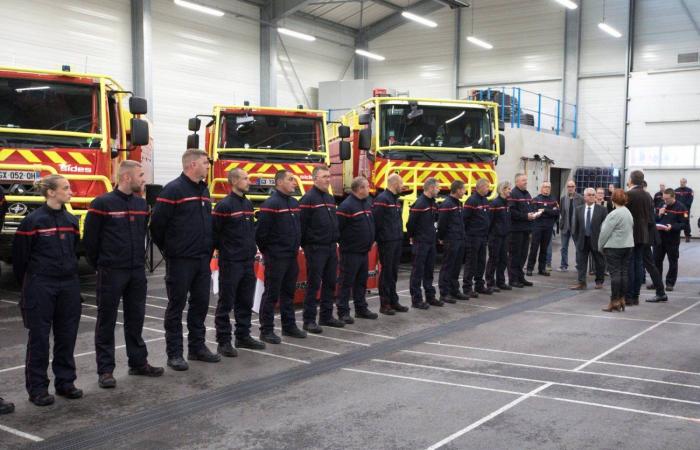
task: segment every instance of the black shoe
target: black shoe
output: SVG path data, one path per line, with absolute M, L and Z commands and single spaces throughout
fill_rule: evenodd
M 239 348 L 243 348 L 255 350 L 262 350 L 266 348 L 266 346 L 264 342 L 259 341 L 249 336 L 238 338 L 238 336 L 235 340 L 235 347 Z
M 492 295 L 493 293 L 493 289 L 489 287 L 484 287 L 486 288 L 477 288 L 476 292 L 480 294 L 487 295 Z
M 628 306 L 635 306 L 639 305 L 639 298 L 637 297 L 629 299 L 625 299 L 625 305 Z
M 14 404 L 6 401 L 1 398 L 0 399 L 0 415 L 9 414 L 13 412 L 15 408 Z
M 304 323 L 303 326 L 303 330 L 305 330 L 310 333 L 319 334 L 323 332 L 323 330 L 317 323 L 313 322 L 308 322 L 310 323 Z
M 147 363 L 141 367 L 131 367 L 128 372 L 129 375 L 139 376 L 154 377 L 158 377 L 162 376 L 164 372 L 164 368 L 151 366 L 151 365 Z
M 231 342 L 227 342 L 225 343 L 219 343 L 217 347 L 217 353 L 222 356 L 227 357 L 237 357 L 238 353 L 236 349 L 232 346 Z
M 171 368 L 176 371 L 185 371 L 189 369 L 188 363 L 180 356 L 176 356 L 178 357 L 168 358 L 167 362 L 167 366 Z
M 478 298 L 479 296 L 480 295 L 476 292 L 472 290 L 468 290 L 470 291 L 465 291 L 465 295 L 466 295 L 470 298 Z
M 382 314 L 389 315 L 395 315 L 395 311 L 394 310 L 391 306 L 387 305 L 382 305 L 380 308 L 379 312 Z
M 444 302 L 440 300 L 438 300 L 434 298 L 431 298 L 427 300 L 427 303 L 432 306 L 438 307 L 442 307 L 444 306 Z
M 529 287 L 533 286 L 533 283 L 527 280 L 522 280 L 521 283 L 524 286 Z
M 56 394 L 62 397 L 69 399 L 79 399 L 83 397 L 83 391 L 77 388 L 73 385 L 69 385 L 68 387 L 60 389 L 56 389 Z
M 339 320 L 334 317 L 331 317 L 327 319 L 320 319 L 319 324 L 319 325 L 324 326 L 326 326 L 338 328 L 342 328 L 346 325 L 343 321 Z
M 667 295 L 660 296 L 658 295 L 650 299 L 647 299 L 644 301 L 652 303 L 666 302 L 669 300 L 668 299 Z
M 106 389 L 115 388 L 117 383 L 115 378 L 114 378 L 112 373 L 104 373 L 99 375 L 98 382 L 99 387 L 102 388 Z
M 468 296 L 461 293 L 462 292 L 459 292 L 451 294 L 448 296 L 450 297 L 457 300 L 469 300 L 469 298 Z
M 502 285 L 497 285 L 497 288 L 503 291 L 507 291 L 512 290 L 512 287 L 510 285 L 504 284 L 500 284 Z
M 512 288 L 524 288 L 524 284 L 523 284 L 519 282 L 511 282 L 509 286 Z
M 539 275 L 548 277 L 552 275 L 548 272 L 544 271 L 538 271 L 538 273 Z
M 215 363 L 221 361 L 221 355 L 211 352 L 205 345 L 203 348 L 195 352 L 189 351 L 188 354 L 188 360 L 199 361 L 210 363 Z
M 48 392 L 45 392 L 34 396 L 30 396 L 29 399 L 30 402 L 37 406 L 48 406 L 53 404 L 55 400 L 53 395 L 48 394 Z
M 414 302 L 412 305 L 413 308 L 418 309 L 425 310 L 429 309 L 429 304 L 425 302 L 421 301 L 422 302 Z
M 260 334 L 260 340 L 267 343 L 272 344 L 280 344 L 281 342 L 281 338 L 274 333 L 273 331 L 268 331 L 270 332 L 264 332 Z
M 653 284 L 647 284 L 646 287 L 647 290 L 655 290 L 655 285 Z
M 283 327 L 282 334 L 284 336 L 296 338 L 302 339 L 307 337 L 307 333 L 296 326 L 292 327 L 294 328 L 290 328 L 284 329 Z
M 339 317 L 339 320 L 345 323 L 346 324 L 352 324 L 354 323 L 354 319 L 348 314 L 344 314 Z
M 674 286 L 670 285 L 666 285 L 665 290 L 668 292 L 672 292 L 674 290 Z
M 395 303 L 391 305 L 391 308 L 396 312 L 401 313 L 408 312 L 409 308 L 399 303 Z
M 440 301 L 444 303 L 455 304 L 457 301 L 453 297 L 449 296 L 440 296 Z
M 491 289 L 493 293 L 497 293 L 501 292 L 501 289 L 497 287 L 493 286 L 488 287 Z
M 527 276 L 533 276 L 533 271 L 529 270 L 526 273 Z
M 373 320 L 378 318 L 378 314 L 373 312 L 368 309 L 364 309 L 359 311 L 355 311 L 355 317 L 357 318 L 368 319 Z

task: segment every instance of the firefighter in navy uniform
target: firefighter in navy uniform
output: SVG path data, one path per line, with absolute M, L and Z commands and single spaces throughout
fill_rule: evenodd
M 306 338 L 307 333 L 297 327 L 293 305 L 299 268 L 297 258 L 301 242 L 300 210 L 298 201 L 292 195 L 298 186 L 294 176 L 286 170 L 280 170 L 275 175 L 275 191 L 260 207 L 256 232 L 256 243 L 262 253 L 265 266 L 265 286 L 260 307 L 260 340 L 272 344 L 281 344 L 281 338 L 274 333 L 274 309 L 279 301 L 283 337 Z
M 655 211 L 655 214 L 658 214 L 658 210 L 664 207 L 665 207 L 664 197 L 663 196 L 664 192 L 666 189 L 664 183 L 660 184 L 660 190 L 654 195 L 653 199 Z
M 680 186 L 675 191 L 676 201 L 681 202 L 687 209 L 689 216 L 694 198 L 694 194 L 691 188 L 687 187 L 687 178 L 680 178 Z M 686 242 L 690 242 L 691 234 L 690 223 L 688 220 L 683 229 L 686 240 Z
M 226 357 L 236 357 L 238 352 L 232 345 L 232 330 L 230 314 L 233 309 L 235 321 L 235 347 L 261 350 L 265 348 L 265 344 L 251 337 L 250 332 L 256 282 L 254 271 L 255 254 L 256 255 L 254 214 L 253 205 L 245 196 L 249 188 L 248 174 L 242 169 L 235 168 L 228 172 L 228 180 L 231 191 L 228 196 L 217 203 L 212 215 L 214 248 L 218 250 L 220 291 L 215 316 L 216 338 L 218 344 L 217 353 Z
M 77 218 L 66 211 L 65 204 L 70 201 L 72 194 L 68 180 L 59 175 L 47 175 L 35 184 L 47 202 L 22 220 L 16 232 L 12 250 L 13 270 L 18 282 L 23 285 L 20 306 L 25 327 L 29 329 L 25 368 L 26 387 L 31 402 L 38 406 L 46 406 L 54 403 L 54 397 L 48 393 L 49 338 L 52 331 L 54 339 L 52 364 L 56 394 L 71 399 L 82 398 L 83 392 L 74 385 L 76 374 L 74 351 L 81 314 L 81 303 L 76 252 L 79 240 L 79 226 Z
M 489 190 L 489 181 L 482 178 L 477 181 L 475 190 L 465 203 L 464 217 L 467 245 L 463 277 L 463 294 L 475 299 L 480 294 L 493 295 L 493 289 L 485 286 L 484 276 L 486 263 L 487 244 L 490 227 L 490 205 L 487 197 Z
M 213 250 L 211 200 L 205 180 L 211 164 L 205 151 L 189 148 L 182 156 L 183 173 L 164 187 L 156 201 L 151 217 L 150 228 L 153 241 L 160 249 L 166 260 L 166 285 L 168 300 L 164 321 L 168 366 L 177 371 L 184 371 L 190 367 L 183 357 L 182 314 L 189 297 L 189 306 L 187 318 L 188 338 L 188 359 L 214 363 L 220 361 L 220 355 L 212 352 L 205 345 L 205 320 L 209 306 L 209 295 L 211 278 L 210 263 Z
M 438 283 L 441 301 L 448 303 L 456 303 L 456 300 L 467 300 L 470 298 L 460 292 L 458 279 L 464 257 L 466 245 L 466 236 L 464 224 L 463 207 L 461 200 L 465 196 L 466 188 L 464 182 L 460 180 L 454 180 L 450 187 L 450 194 L 438 208 L 438 221 L 437 236 L 443 247 L 443 262 L 440 270 Z
M 344 327 L 345 323 L 333 317 L 333 309 L 337 277 L 338 256 L 337 251 L 339 237 L 338 222 L 334 197 L 328 192 L 331 180 L 330 169 L 326 166 L 316 166 L 312 172 L 313 186 L 300 200 L 300 215 L 302 235 L 301 240 L 307 264 L 307 287 L 304 302 L 303 326 L 304 330 L 314 333 L 322 333 L 321 326 Z M 321 289 L 320 302 L 320 310 L 317 324 L 317 297 Z
M 520 288 L 527 286 L 533 286 L 531 282 L 526 280 L 523 268 L 527 258 L 530 234 L 532 229 L 532 221 L 538 216 L 532 210 L 531 204 L 532 199 L 527 189 L 527 175 L 520 173 L 515 175 L 515 185 L 508 200 L 508 207 L 511 215 L 510 244 L 510 255 L 509 278 L 510 286 Z
M 124 333 L 130 375 L 158 377 L 164 373 L 163 368 L 151 366 L 147 360 L 147 347 L 142 337 L 147 289 L 147 281 L 145 273 L 145 244 L 147 228 L 148 207 L 141 195 L 145 184 L 144 173 L 139 162 L 126 160 L 121 163 L 118 170 L 118 185 L 116 189 L 97 198 L 90 205 L 85 222 L 83 241 L 88 261 L 97 271 L 96 303 L 98 307 L 95 331 L 95 343 L 98 383 L 101 388 L 116 388 L 116 380 L 113 375 L 115 367 L 115 328 L 120 301 L 123 297 Z
M 503 290 L 512 290 L 505 280 L 505 274 L 508 263 L 508 243 L 511 220 L 510 213 L 507 200 L 511 192 L 511 182 L 505 181 L 499 184 L 497 189 L 498 195 L 491 203 L 490 209 L 491 213 L 491 227 L 489 232 L 488 251 L 489 255 L 485 274 L 487 286 L 491 288 L 496 292 Z
M 377 196 L 373 204 L 373 211 L 381 268 L 379 282 L 380 312 L 387 315 L 393 315 L 397 312 L 407 312 L 408 308 L 400 304 L 396 288 L 403 241 L 403 224 L 401 212 L 401 203 L 399 196 L 403 188 L 403 181 L 400 175 L 394 173 L 387 178 L 387 188 Z
M 438 210 L 435 199 L 439 192 L 439 184 L 437 180 L 431 177 L 424 182 L 422 194 L 411 207 L 407 227 L 407 231 L 412 247 L 412 269 L 410 279 L 410 291 L 413 307 L 419 309 L 428 309 L 430 305 L 444 307 L 444 302 L 436 299 L 436 291 L 433 285 L 433 275 L 436 252 L 436 230 L 435 225 Z M 426 301 L 423 301 L 423 294 L 421 290 L 421 285 L 425 295 Z
M 660 274 L 663 274 L 663 263 L 666 256 L 668 260 L 669 265 L 666 277 L 666 291 L 673 291 L 677 279 L 680 239 L 680 233 L 685 227 L 688 220 L 688 211 L 684 204 L 679 201 L 675 198 L 675 192 L 671 189 L 666 189 L 663 196 L 665 204 L 665 207 L 659 209 L 657 213 L 656 220 L 659 239 L 657 240 L 654 251 L 655 264 Z
M 550 274 L 546 269 L 546 254 L 552 238 L 553 227 L 559 215 L 560 211 L 558 202 L 551 194 L 551 183 L 546 181 L 540 185 L 540 194 L 533 199 L 532 204 L 533 209 L 542 212 L 540 216 L 534 221 L 533 226 L 532 238 L 527 263 L 527 276 L 531 276 L 534 269 L 535 264 L 539 251 L 538 274 L 544 276 L 550 276 Z
M 337 307 L 340 320 L 347 324 L 355 323 L 350 314 L 349 300 L 352 292 L 355 313 L 355 317 L 373 320 L 378 318 L 378 314 L 369 310 L 366 299 L 366 287 L 368 275 L 368 256 L 375 238 L 375 224 L 372 215 L 372 205 L 369 196 L 369 181 L 364 177 L 357 177 L 352 180 L 351 187 L 351 194 L 341 203 L 336 212 L 338 219 L 340 235 L 340 251 L 341 285 L 340 294 Z
M 6 208 L 6 202 L 5 198 L 4 189 L 0 185 L 0 232 L 2 229 L 4 224 Z M 14 404 L 3 400 L 0 396 L 0 415 L 12 413 L 14 410 Z

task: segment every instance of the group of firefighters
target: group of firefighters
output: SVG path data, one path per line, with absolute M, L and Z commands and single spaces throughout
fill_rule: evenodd
M 143 198 L 144 172 L 138 161 L 121 162 L 116 189 L 95 199 L 88 208 L 82 240 L 87 260 L 97 273 L 95 347 L 99 387 L 116 388 L 114 335 L 119 303 L 123 299 L 123 320 L 129 375 L 159 377 L 165 369 L 149 365 L 147 347 L 142 337 L 147 293 L 145 242 L 148 231 L 165 258 L 168 303 L 164 316 L 167 365 L 175 371 L 185 371 L 182 312 L 187 308 L 187 359 L 214 363 L 237 354 L 237 348 L 259 350 L 282 341 L 275 331 L 275 307 L 279 304 L 282 337 L 305 338 L 308 333 L 323 333 L 322 327 L 344 327 L 359 319 L 378 319 L 367 303 L 368 255 L 376 241 L 381 267 L 379 280 L 380 314 L 405 313 L 410 309 L 400 303 L 396 285 L 404 240 L 402 212 L 403 179 L 397 173 L 388 176 L 386 188 L 372 202 L 369 181 L 363 177 L 353 179 L 350 194 L 338 205 L 329 190 L 331 175 L 327 166 L 316 166 L 312 172 L 313 186 L 297 201 L 295 175 L 283 169 L 275 174 L 275 189 L 256 214 L 247 195 L 251 181 L 245 171 L 236 167 L 227 174 L 231 192 L 214 207 L 205 181 L 211 165 L 206 152 L 190 148 L 182 156 L 183 174 L 163 187 L 151 212 Z M 490 181 L 478 179 L 472 193 L 463 204 L 468 186 L 461 180 L 451 182 L 449 196 L 438 204 L 439 182 L 434 178 L 425 179 L 422 192 L 411 206 L 406 229 L 412 252 L 410 283 L 411 307 L 420 310 L 533 284 L 524 277 L 531 274 L 539 252 L 538 273 L 547 277 L 546 260 L 554 224 L 560 217 L 559 203 L 551 194 L 551 185 L 543 182 L 539 195 L 532 199 L 527 190 L 527 175 L 517 174 L 514 186 L 508 181 L 498 184 L 496 198 L 490 201 Z M 54 330 L 53 367 L 55 394 L 71 399 L 81 398 L 84 392 L 76 387 L 75 346 L 81 314 L 81 298 L 76 251 L 80 237 L 79 222 L 65 207 L 72 195 L 69 181 L 60 175 L 45 176 L 36 185 L 47 202 L 22 220 L 13 242 L 13 269 L 22 289 L 20 306 L 28 337 L 25 377 L 30 402 L 42 407 L 55 402 L 48 389 L 49 337 Z M 209 307 L 211 275 L 210 262 L 213 251 L 218 252 L 220 290 L 215 317 L 217 352 L 213 352 L 205 345 L 205 320 Z M 264 260 L 264 291 L 259 310 L 260 340 L 250 337 L 256 281 L 254 266 L 258 249 Z M 297 325 L 293 302 L 299 271 L 297 256 L 300 247 L 306 259 L 307 285 L 301 330 Z M 432 282 L 438 243 L 445 253 L 438 281 L 439 297 Z M 12 412 L 13 405 L 0 399 L 0 412 Z M 458 279 L 463 266 L 462 289 Z M 351 316 L 350 297 L 355 311 Z

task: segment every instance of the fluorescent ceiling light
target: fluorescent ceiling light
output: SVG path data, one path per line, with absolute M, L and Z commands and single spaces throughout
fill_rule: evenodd
M 303 33 L 291 30 L 286 28 L 280 27 L 276 30 L 281 34 L 282 34 L 299 39 L 311 42 L 316 40 L 316 37 Z
M 493 48 L 493 45 L 487 42 L 477 38 L 473 36 L 468 36 L 467 39 L 469 42 L 485 49 L 489 49 L 489 50 Z
M 379 61 L 384 61 L 386 58 L 383 56 L 364 50 L 360 49 L 355 49 L 355 53 L 362 56 Z
M 193 10 L 199 12 L 219 17 L 225 16 L 224 12 L 216 9 L 205 6 L 195 3 L 184 0 L 174 0 L 174 3 L 179 6 Z
M 568 0 L 554 0 L 558 3 L 564 6 L 569 9 L 573 10 L 577 8 L 578 6 L 577 4 L 572 1 Z
M 616 38 L 620 38 L 622 35 L 619 31 L 604 22 L 598 23 L 598 27 L 605 32 Z
M 407 11 L 403 11 L 401 14 L 404 18 L 408 19 L 426 26 L 433 28 L 438 27 L 437 23 L 433 21 Z
M 28 91 L 46 90 L 50 89 L 50 86 L 37 86 L 35 87 L 18 88 L 14 90 L 18 93 Z

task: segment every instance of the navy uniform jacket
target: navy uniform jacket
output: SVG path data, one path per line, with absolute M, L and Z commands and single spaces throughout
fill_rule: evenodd
M 407 224 L 408 237 L 415 242 L 433 244 L 436 242 L 436 231 L 435 224 L 437 217 L 438 210 L 434 198 L 429 198 L 422 194 L 410 208 L 409 217 Z
M 336 204 L 334 198 L 328 193 L 320 190 L 314 186 L 301 198 L 300 205 L 301 210 L 300 215 L 302 235 L 301 240 L 302 246 L 311 245 L 328 245 L 337 243 L 339 239 L 338 220 L 336 214 Z
M 401 203 L 398 196 L 387 189 L 378 195 L 373 203 L 373 214 L 375 222 L 376 236 L 377 243 L 392 241 L 401 241 L 403 238 L 403 227 L 401 211 Z
M 658 191 L 653 197 L 654 205 L 656 212 L 665 206 L 665 203 L 663 197 L 663 193 L 662 191 Z
M 296 257 L 301 243 L 301 228 L 299 203 L 295 198 L 275 190 L 269 198 L 263 202 L 259 210 L 256 237 L 257 246 L 263 254 L 282 257 Z
M 506 237 L 510 231 L 511 223 L 511 216 L 507 200 L 500 196 L 497 196 L 491 203 L 490 209 L 492 216 L 492 221 L 490 231 L 490 235 L 496 237 Z
M 21 285 L 26 274 L 37 274 L 60 278 L 64 278 L 77 275 L 78 267 L 78 260 L 76 255 L 79 238 L 79 223 L 76 217 L 66 211 L 65 207 L 59 210 L 55 210 L 44 204 L 22 220 L 15 234 L 12 250 L 13 268 L 17 280 Z
M 688 211 L 684 204 L 677 200 L 673 205 L 667 206 L 663 215 L 656 215 L 656 224 L 671 225 L 671 231 L 659 231 L 658 234 L 660 236 L 663 243 L 673 245 L 680 245 L 680 232 L 685 226 L 688 220 Z
M 489 233 L 491 217 L 490 216 L 490 205 L 486 196 L 481 196 L 478 192 L 474 192 L 467 200 L 464 206 L 464 220 L 467 237 L 476 237 L 487 238 Z
M 0 232 L 5 221 L 5 217 L 7 205 L 4 192 L 4 190 L 1 185 L 0 188 Z
M 146 202 L 143 198 L 132 194 L 128 195 L 116 189 L 114 191 L 101 195 L 92 201 L 88 210 L 84 227 L 83 242 L 88 262 L 95 268 L 100 267 L 120 269 L 132 269 L 145 267 L 145 241 L 147 229 L 148 208 Z
M 375 224 L 372 211 L 372 203 L 369 197 L 361 200 L 351 193 L 340 205 L 336 212 L 338 220 L 340 235 L 340 248 L 341 252 L 350 253 L 365 253 L 369 252 L 375 239 Z
M 511 215 L 511 231 L 516 232 L 531 231 L 532 227 L 532 221 L 528 220 L 528 213 L 533 212 L 531 205 L 532 199 L 528 191 L 524 190 L 520 190 L 517 186 L 512 189 L 510 197 L 508 199 L 508 204 Z
M 211 257 L 213 249 L 211 203 L 210 193 L 205 182 L 195 183 L 182 173 L 179 177 L 170 182 L 164 187 L 156 201 L 151 218 L 150 229 L 153 241 L 161 250 L 166 258 L 194 258 Z
M 534 221 L 534 228 L 541 229 L 553 229 L 555 223 L 559 216 L 560 212 L 559 205 L 555 198 L 551 196 L 545 196 L 540 194 L 534 198 L 531 204 L 534 211 L 541 209 L 544 209 L 543 214 Z
M 217 203 L 215 209 L 212 213 L 213 217 L 213 236 L 214 248 L 219 249 L 219 260 L 233 262 L 252 261 L 257 253 L 255 238 L 254 212 L 252 203 L 245 196 L 240 196 L 232 192 L 228 196 Z
M 458 241 L 467 239 L 464 226 L 463 205 L 461 201 L 450 195 L 442 203 L 438 209 L 439 216 L 438 219 L 438 239 L 445 241 Z
M 675 191 L 676 200 L 682 202 L 686 207 L 689 212 L 690 211 L 694 198 L 694 194 L 692 189 L 687 187 L 678 187 Z

